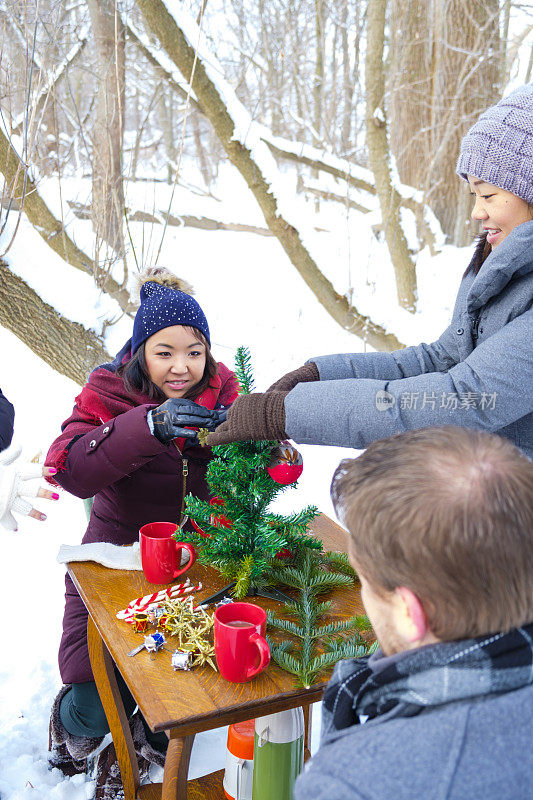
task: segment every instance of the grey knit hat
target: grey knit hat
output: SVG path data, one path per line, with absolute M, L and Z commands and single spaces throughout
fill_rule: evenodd
M 533 203 L 533 82 L 520 87 L 483 113 L 462 140 L 461 149 L 456 171 L 465 180 L 470 175 L 506 190 L 525 200 L 529 203 Z

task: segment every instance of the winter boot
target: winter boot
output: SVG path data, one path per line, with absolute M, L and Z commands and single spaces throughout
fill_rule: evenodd
M 114 746 L 112 742 L 100 752 L 96 765 L 96 789 L 95 800 L 123 800 L 124 796 L 123 788 L 119 766 Z M 155 764 L 164 768 L 165 755 L 154 748 L 147 739 L 146 733 L 140 714 L 136 713 L 130 718 L 129 723 L 137 759 L 141 783 L 145 782 L 148 777 L 151 764 Z
M 95 777 L 96 779 L 96 788 L 94 800 L 124 800 L 124 793 L 120 770 L 113 741 L 99 753 L 96 763 Z
M 166 754 L 154 748 L 147 738 L 146 732 L 141 715 L 138 711 L 130 718 L 130 728 L 138 761 L 141 779 L 147 776 L 151 763 L 164 768 Z
M 70 689 L 70 686 L 66 685 L 61 688 L 52 705 L 49 727 L 49 750 L 50 754 L 49 761 L 50 768 L 58 768 L 65 775 L 70 777 L 87 771 L 87 758 L 99 745 L 104 737 L 82 737 L 69 734 L 64 727 L 60 717 L 60 705 L 63 698 Z

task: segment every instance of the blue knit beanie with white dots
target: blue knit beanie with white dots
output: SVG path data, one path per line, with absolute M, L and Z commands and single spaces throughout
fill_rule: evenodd
M 190 326 L 196 328 L 203 334 L 210 346 L 210 336 L 209 327 L 204 312 L 196 300 L 189 294 L 164 283 L 159 282 L 155 280 L 149 280 L 142 285 L 140 295 L 141 303 L 135 317 L 132 338 L 132 354 L 153 334 L 164 328 L 176 325 Z
M 498 103 L 484 112 L 463 138 L 456 171 L 465 180 L 470 175 L 514 194 L 529 203 L 533 203 L 533 82 L 518 88 Z

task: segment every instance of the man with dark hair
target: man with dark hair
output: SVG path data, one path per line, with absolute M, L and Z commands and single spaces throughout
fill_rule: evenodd
M 295 785 L 295 800 L 445 800 L 533 798 L 533 757 L 530 745 L 533 710 L 533 463 L 508 441 L 490 434 L 450 426 L 403 433 L 374 443 L 358 458 L 341 462 L 332 481 L 332 496 L 338 517 L 348 529 L 350 558 L 360 577 L 362 599 L 381 648 L 369 657 L 339 662 L 324 695 L 321 747 Z

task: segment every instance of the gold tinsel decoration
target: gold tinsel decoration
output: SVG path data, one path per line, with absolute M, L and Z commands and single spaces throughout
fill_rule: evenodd
M 191 652 L 193 659 L 191 666 L 198 666 L 208 663 L 216 672 L 215 652 L 212 640 L 212 633 L 214 625 L 214 615 L 201 607 L 194 608 L 192 598 L 185 602 L 168 600 L 161 605 L 161 609 L 164 622 L 162 626 L 169 635 L 178 637 L 178 650 Z

